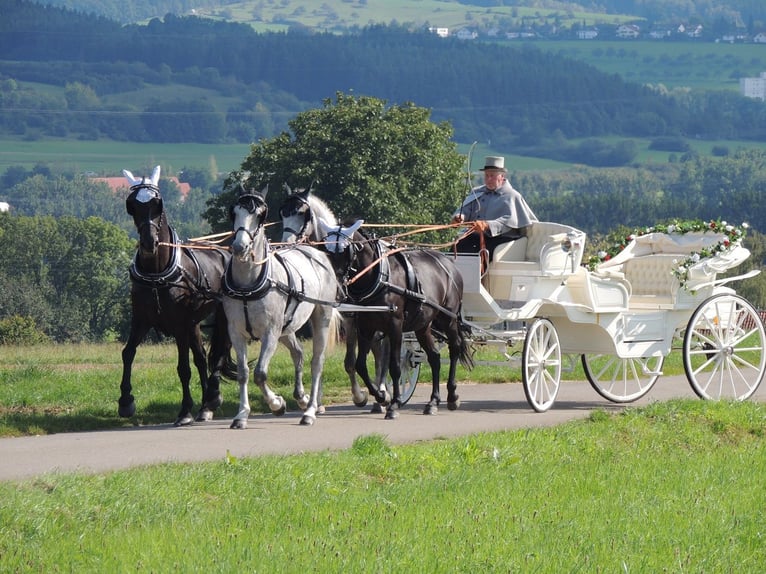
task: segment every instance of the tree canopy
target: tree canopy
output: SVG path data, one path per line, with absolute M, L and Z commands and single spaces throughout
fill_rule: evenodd
M 446 222 L 465 191 L 464 159 L 457 151 L 449 123 L 432 123 L 429 111 L 411 104 L 389 105 L 383 100 L 371 97 L 337 93 L 335 100 L 326 99 L 322 107 L 301 113 L 289 122 L 290 131 L 252 145 L 250 154 L 242 163 L 241 170 L 230 178 L 230 191 L 210 201 L 211 207 L 206 216 L 215 229 L 228 229 L 226 214 L 236 192 L 233 186 L 241 182 L 249 189 L 262 189 L 267 183 L 272 191 L 268 198 L 273 214 L 284 199 L 283 183 L 293 189 L 312 187 L 314 193 L 325 201 L 339 218 L 358 217 L 380 223 L 421 223 Z

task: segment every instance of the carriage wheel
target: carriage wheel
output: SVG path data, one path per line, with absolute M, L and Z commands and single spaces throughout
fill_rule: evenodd
M 401 350 L 400 366 L 401 370 L 400 384 L 401 402 L 404 405 L 409 401 L 413 394 L 417 384 L 421 365 L 424 354 L 417 342 L 403 344 Z
M 537 319 L 532 324 L 525 337 L 522 355 L 522 376 L 524 392 L 529 403 L 536 412 L 545 412 L 553 405 L 559 389 L 562 366 L 561 355 L 561 349 L 556 329 L 548 319 Z
M 703 399 L 721 399 L 746 400 L 753 394 L 759 385 L 766 369 L 766 335 L 763 324 L 755 308 L 746 300 L 738 295 L 724 294 L 711 296 L 697 308 L 689 320 L 684 338 L 683 349 L 684 370 L 695 393 Z
M 618 403 L 625 403 L 635 401 L 648 393 L 659 378 L 665 357 L 661 356 L 634 358 L 620 358 L 613 355 L 589 354 L 582 354 L 582 363 L 586 378 L 599 395 L 610 401 Z

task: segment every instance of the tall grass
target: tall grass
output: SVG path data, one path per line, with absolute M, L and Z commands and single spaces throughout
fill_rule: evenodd
M 763 535 L 766 528 L 766 443 L 762 432 L 766 408 L 760 403 L 719 403 L 690 400 L 670 402 L 611 415 L 599 410 L 588 419 L 552 428 L 481 434 L 448 441 L 393 447 L 380 435 L 361 436 L 347 452 L 250 459 L 227 457 L 221 461 L 194 465 L 170 464 L 100 475 L 47 475 L 26 483 L 0 483 L 0 572 L 160 572 L 164 571 L 343 572 L 761 572 L 766 559 Z

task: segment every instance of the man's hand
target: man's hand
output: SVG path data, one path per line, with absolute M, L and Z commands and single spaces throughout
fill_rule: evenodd
M 452 218 L 452 223 L 458 224 L 459 223 L 463 223 L 465 218 L 464 218 L 463 214 L 459 213 Z
M 488 230 L 489 226 L 487 222 L 483 220 L 477 220 L 472 222 L 472 226 L 474 231 L 477 232 L 484 233 Z

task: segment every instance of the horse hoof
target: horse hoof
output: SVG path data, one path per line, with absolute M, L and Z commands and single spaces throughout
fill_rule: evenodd
M 202 408 L 210 411 L 212 417 L 212 412 L 218 409 L 223 403 L 221 394 L 219 392 L 214 398 L 209 400 L 205 401 Z
M 202 408 L 198 413 L 195 419 L 196 422 L 205 422 L 213 420 L 213 411 L 207 408 Z
M 367 405 L 368 401 L 368 397 L 366 394 L 362 400 L 361 400 L 354 398 L 353 401 L 355 406 L 361 408 L 365 407 Z
M 370 412 L 373 414 L 380 414 L 384 411 L 380 403 L 374 403 L 372 407 Z
M 388 410 L 385 416 L 385 420 L 394 420 L 398 418 L 399 414 L 397 410 Z
M 454 411 L 458 409 L 460 405 L 460 401 L 459 398 L 455 398 L 457 399 L 453 401 L 448 401 L 448 409 L 452 411 Z
M 234 419 L 231 424 L 230 427 L 232 429 L 246 429 L 247 427 L 247 421 L 244 419 Z
M 428 415 L 434 415 L 438 414 L 438 406 L 430 404 L 428 404 L 424 407 L 423 414 Z
M 314 424 L 315 420 L 315 418 L 307 415 L 305 415 L 301 418 L 300 423 L 300 425 L 306 426 L 310 426 Z
M 178 427 L 191 425 L 193 421 L 193 419 L 191 415 L 186 415 L 184 416 L 179 416 L 174 423 L 174 426 Z
M 118 409 L 118 413 L 120 417 L 125 418 L 129 418 L 135 416 L 135 402 L 131 401 L 128 405 L 122 406 L 124 405 L 119 405 Z
M 286 413 L 287 407 L 287 405 L 284 399 L 280 397 L 281 401 L 280 405 L 277 409 L 273 410 L 272 409 L 272 414 L 277 417 L 282 416 Z

